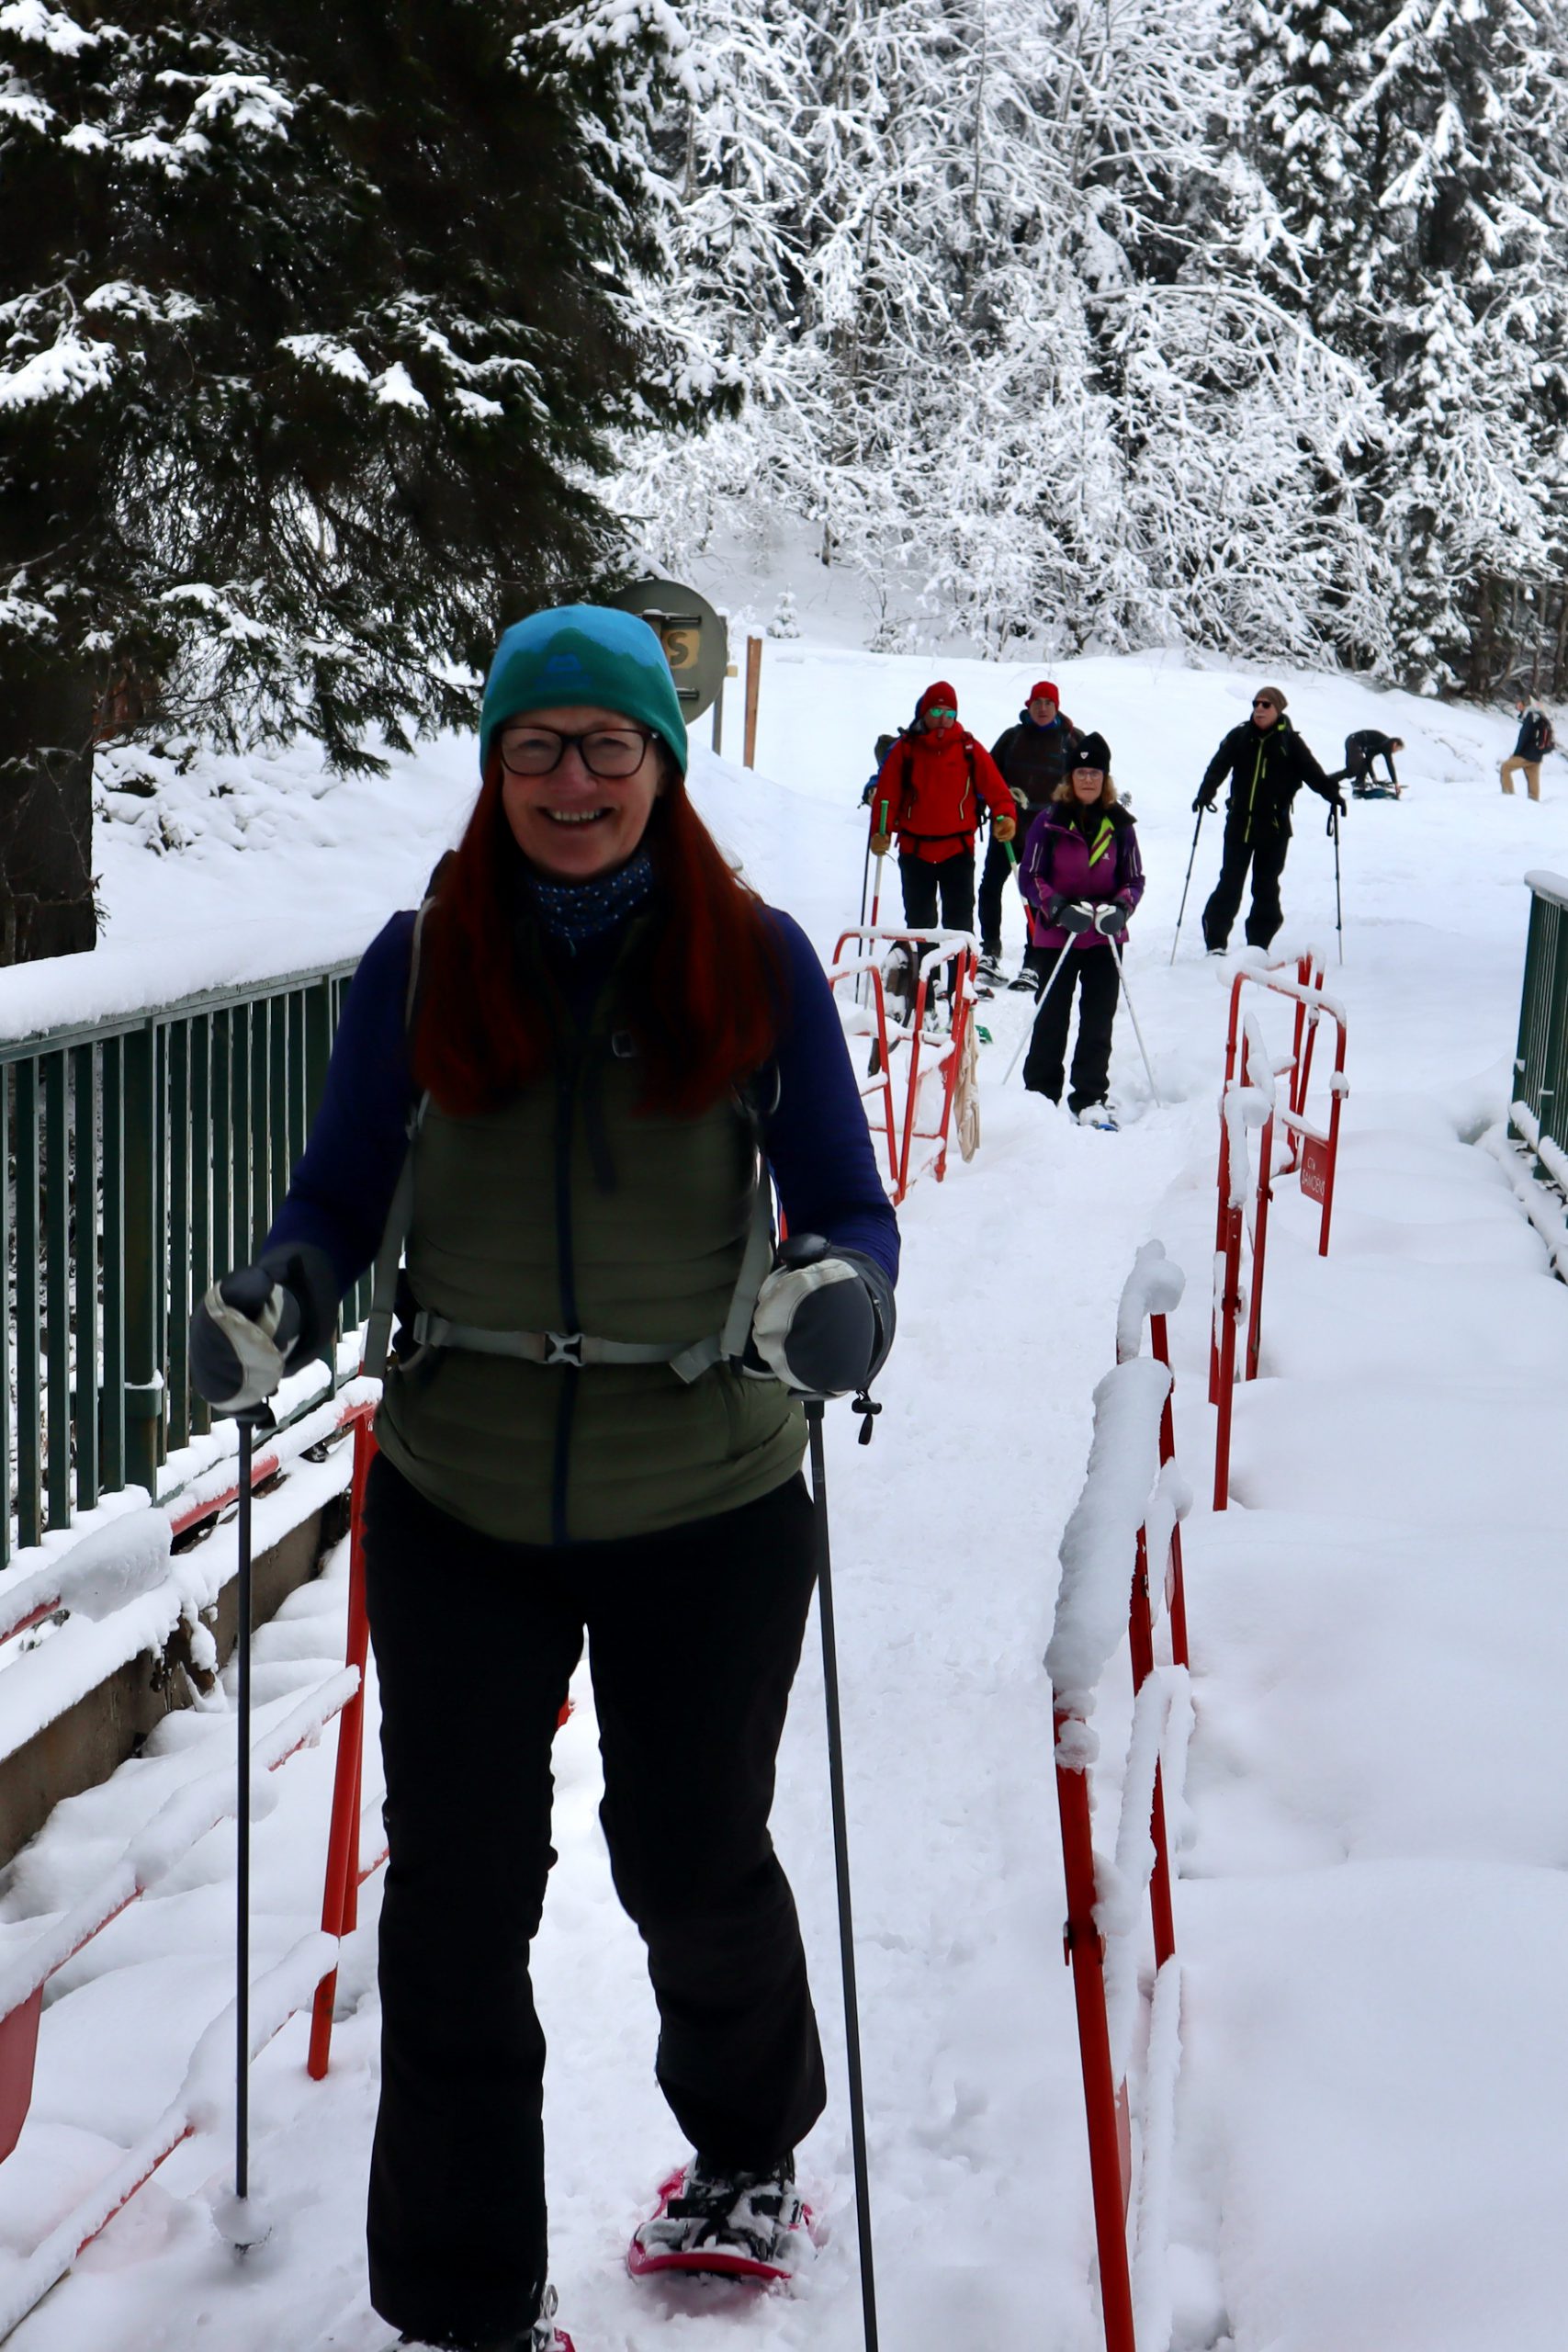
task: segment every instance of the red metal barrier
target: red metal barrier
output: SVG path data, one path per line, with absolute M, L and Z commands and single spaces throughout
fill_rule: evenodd
M 1210 1352 L 1210 1398 L 1217 1409 L 1213 1501 L 1216 1511 L 1228 1508 L 1231 1430 L 1239 1328 L 1244 1306 L 1247 1314 L 1244 1378 L 1258 1377 L 1269 1207 L 1275 1176 L 1296 1172 L 1303 1193 L 1321 1204 L 1318 1252 L 1326 1255 L 1332 1216 L 1341 1110 L 1345 1094 L 1346 1023 L 1342 1010 L 1322 990 L 1323 969 L 1303 956 L 1290 978 L 1285 967 L 1239 970 L 1233 978 L 1220 1125 L 1214 1280 Z M 1295 1012 L 1290 1054 L 1273 1061 L 1252 1011 L 1242 1010 L 1247 985 L 1294 1002 Z M 1325 1017 L 1336 1025 L 1336 1051 L 1326 1124 L 1314 1125 L 1306 1114 L 1317 1027 Z M 1277 1170 L 1272 1166 L 1276 1124 L 1288 1136 L 1288 1154 Z M 1260 1127 L 1257 1174 L 1253 1180 L 1247 1140 L 1248 1127 Z M 1242 1261 L 1250 1241 L 1250 1269 L 1244 1283 Z M 1282 1102 L 1274 1084 L 1280 1077 L 1288 1080 Z
M 1128 2077 L 1129 2006 L 1139 1998 L 1132 1935 L 1146 1892 L 1156 1969 L 1154 2001 L 1167 2010 L 1179 1996 L 1161 1747 L 1177 1689 L 1185 1700 L 1187 1634 L 1179 1522 L 1190 1499 L 1174 1461 L 1167 1317 L 1181 1295 L 1182 1277 L 1156 1242 L 1140 1251 L 1118 1315 L 1117 1368 L 1096 1391 L 1096 1430 L 1088 1481 L 1062 1544 L 1063 1577 L 1047 1666 L 1052 1677 L 1055 1770 L 1067 1903 L 1064 1951 L 1074 1976 L 1106 2352 L 1136 2352 L 1136 2279 L 1164 2259 L 1163 2246 L 1141 2242 L 1137 2273 L 1128 2255 L 1128 2220 L 1134 2174 L 1134 2115 Z M 1090 1720 L 1104 1668 L 1111 1592 L 1129 1591 L 1127 1623 L 1134 1699 L 1115 1863 L 1096 1860 L 1090 1770 L 1099 1748 Z M 1172 1667 L 1156 1668 L 1151 1557 L 1162 1557 L 1171 1634 Z M 1152 2165 L 1146 2110 L 1139 2154 L 1146 2188 Z M 1149 2198 L 1141 2220 L 1155 2227 L 1160 2200 Z M 1151 1355 L 1140 1359 L 1144 1322 L 1150 1325 Z
M 871 1014 L 853 1032 L 874 1039 L 875 1053 L 869 1082 L 862 1085 L 863 1099 L 879 1103 L 871 1125 L 883 1131 L 887 1153 L 887 1181 L 894 1205 L 902 1202 L 918 1175 L 931 1168 L 939 1182 L 944 1176 L 954 1102 L 976 1000 L 976 956 L 972 935 L 964 933 L 913 933 L 877 925 L 846 930 L 838 940 L 829 978 L 833 986 L 871 977 Z M 906 1020 L 889 1019 L 882 967 L 886 949 L 901 945 L 909 951 L 917 971 L 914 1002 Z M 940 1073 L 942 1107 L 935 1128 L 917 1126 L 920 1087 Z M 927 1029 L 926 1014 L 939 1003 L 938 976 L 951 965 L 952 983 L 945 997 L 946 1027 Z M 914 1148 L 923 1143 L 936 1148 L 917 1162 Z M 857 952 L 844 960 L 850 943 L 857 943 Z

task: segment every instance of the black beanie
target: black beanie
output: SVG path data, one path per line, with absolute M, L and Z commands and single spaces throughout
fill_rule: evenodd
M 1111 755 L 1109 747 L 1103 736 L 1097 732 L 1092 732 L 1082 738 L 1072 756 L 1073 768 L 1085 767 L 1097 768 L 1108 775 L 1111 769 Z

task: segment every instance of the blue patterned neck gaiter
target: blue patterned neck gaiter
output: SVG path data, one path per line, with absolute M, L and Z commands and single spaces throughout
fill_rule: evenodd
M 543 930 L 549 937 L 573 948 L 602 937 L 617 928 L 653 894 L 655 876 L 651 856 L 643 849 L 619 869 L 579 882 L 554 882 L 530 871 L 525 879 L 528 897 Z

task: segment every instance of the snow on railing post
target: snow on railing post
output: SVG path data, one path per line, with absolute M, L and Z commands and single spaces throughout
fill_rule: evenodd
M 1180 1300 L 1184 1279 L 1156 1242 L 1142 1249 L 1122 1295 L 1117 1325 L 1117 1367 L 1096 1388 L 1094 1436 L 1085 1486 L 1061 1541 L 1062 1577 L 1046 1666 L 1052 1679 L 1055 1769 L 1067 1902 L 1065 1940 L 1077 2017 L 1106 2352 L 1164 2352 L 1169 2336 L 1166 2251 L 1179 1998 L 1162 1756 L 1189 1727 L 1184 1605 L 1179 1655 L 1172 1607 L 1173 1667 L 1155 1663 L 1153 1560 L 1165 1559 L 1164 1591 L 1181 1600 L 1178 1522 L 1191 1500 L 1173 1457 L 1166 1317 Z M 1126 1633 L 1135 1695 L 1113 1859 L 1095 1854 L 1090 1773 L 1100 1747 L 1091 1722 L 1098 1685 Z M 1141 1996 L 1135 1929 L 1148 1901 L 1156 1974 L 1140 2123 L 1135 2132 L 1130 2086 Z M 1130 2259 L 1126 2228 L 1135 2177 L 1138 2190 L 1135 2257 Z M 1141 1354 L 1144 1322 L 1150 1323 L 1152 1354 Z

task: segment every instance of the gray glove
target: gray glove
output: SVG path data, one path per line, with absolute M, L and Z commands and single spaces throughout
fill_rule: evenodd
M 191 1383 L 213 1408 L 229 1414 L 253 1411 L 275 1392 L 283 1376 L 322 1351 L 335 1320 L 338 1304 L 337 1281 L 325 1253 L 314 1247 L 276 1247 L 265 1252 L 257 1264 L 230 1272 L 211 1285 L 191 1317 L 188 1363 Z
M 855 1250 L 836 1250 L 821 1236 L 794 1236 L 781 1247 L 774 1269 L 762 1283 L 751 1326 L 756 1354 L 778 1379 L 797 1391 L 818 1397 L 862 1392 L 884 1363 L 892 1343 L 895 1319 L 892 1287 L 879 1263 Z
M 1120 900 L 1113 900 L 1101 905 L 1097 909 L 1094 919 L 1094 927 L 1102 933 L 1119 933 L 1125 930 L 1130 911 L 1125 903 Z

